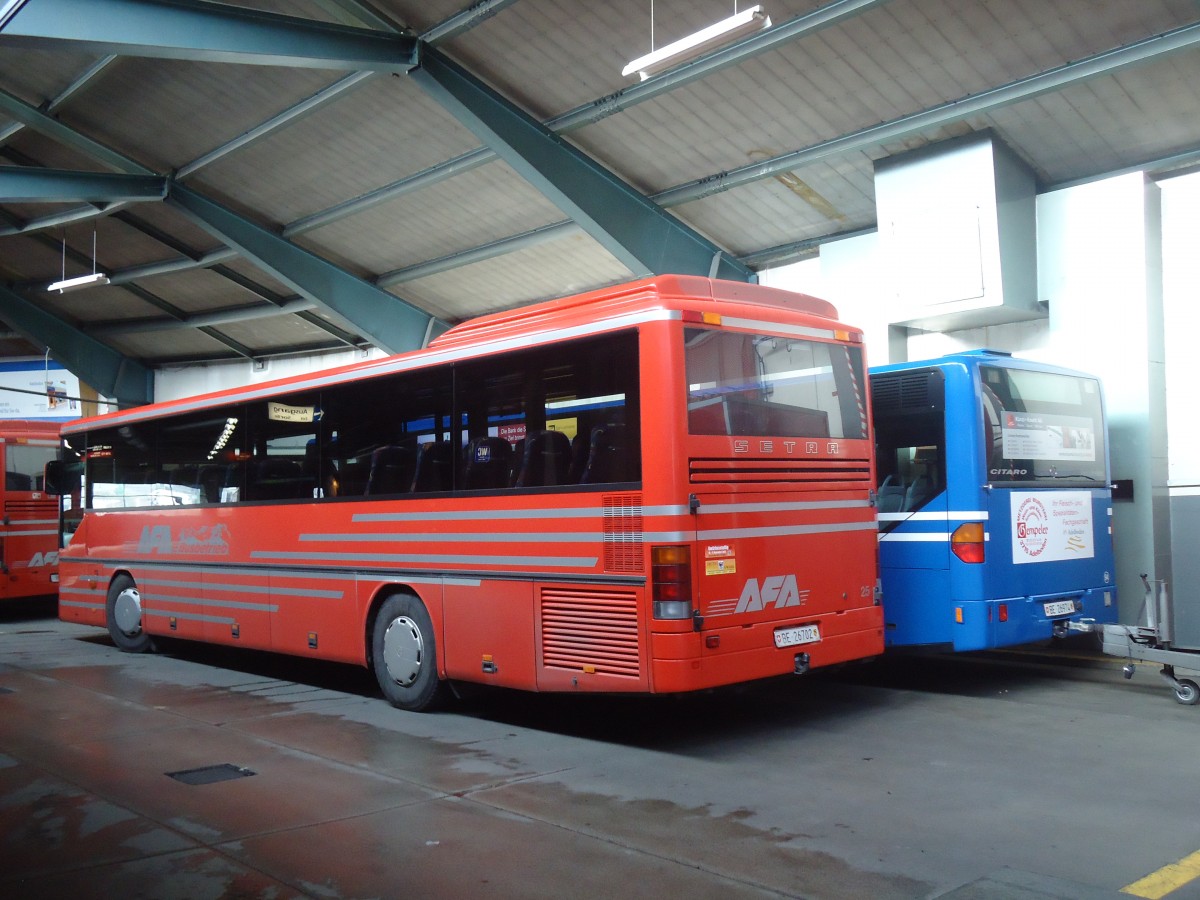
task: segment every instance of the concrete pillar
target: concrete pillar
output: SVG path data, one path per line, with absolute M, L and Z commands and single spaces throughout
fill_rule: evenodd
M 1164 361 L 1161 198 L 1160 189 L 1140 172 L 1042 194 L 1037 205 L 1039 299 L 1049 304 L 1051 358 L 1100 376 L 1104 385 L 1108 409 L 1113 479 L 1133 482 L 1133 500 L 1113 501 L 1113 519 L 1121 622 L 1137 622 L 1144 594 L 1139 574 L 1171 581 L 1171 534 L 1167 487 L 1167 441 Z

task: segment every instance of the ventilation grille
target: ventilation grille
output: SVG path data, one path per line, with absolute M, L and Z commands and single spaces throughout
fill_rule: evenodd
M 58 511 L 58 501 L 55 496 L 44 500 L 5 500 L 4 509 L 6 514 L 29 514 L 55 517 Z
M 918 370 L 910 372 L 890 373 L 870 376 L 870 383 L 873 406 L 877 412 L 885 412 L 890 415 L 914 411 L 924 411 L 933 407 L 937 399 L 933 391 L 934 384 L 931 370 Z
M 544 588 L 541 595 L 541 647 L 543 663 L 546 667 L 604 675 L 640 677 L 640 661 L 636 596 L 633 592 Z
M 870 469 L 867 460 L 824 460 L 721 458 L 694 458 L 689 461 L 689 481 L 694 484 L 723 483 L 791 483 L 802 489 L 806 486 L 823 490 L 849 487 L 870 482 Z
M 640 574 L 644 572 L 643 523 L 641 494 L 614 494 L 603 497 L 603 551 L 605 572 L 622 574 Z

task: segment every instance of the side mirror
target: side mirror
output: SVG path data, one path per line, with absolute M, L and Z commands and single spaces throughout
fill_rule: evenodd
M 72 494 L 80 489 L 82 483 L 83 465 L 81 461 L 76 460 L 70 461 L 55 460 L 46 464 L 44 472 L 44 488 L 47 493 L 58 495 Z

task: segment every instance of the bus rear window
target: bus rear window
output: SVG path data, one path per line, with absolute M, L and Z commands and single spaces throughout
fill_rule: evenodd
M 867 435 L 862 388 L 864 381 L 861 353 L 857 347 L 784 337 L 693 328 L 685 330 L 688 417 L 689 433 L 700 435 L 731 435 L 865 439 Z
M 1104 484 L 1106 451 L 1100 385 L 1095 379 L 1061 374 L 986 366 L 980 366 L 983 423 L 989 480 L 997 483 L 1018 482 Z

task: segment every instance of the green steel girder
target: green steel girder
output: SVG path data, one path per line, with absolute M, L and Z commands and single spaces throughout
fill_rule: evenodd
M 0 21 L 0 46 L 58 49 L 66 42 L 83 52 L 232 63 L 333 69 L 405 72 L 416 62 L 416 39 L 396 34 L 330 24 L 200 0 L 28 0 Z
M 37 306 L 24 297 L 0 286 L 0 298 L 2 302 L 4 319 L 15 329 L 48 347 L 53 357 L 70 371 L 105 397 L 115 398 L 122 408 L 150 403 L 153 399 L 153 379 L 151 371 L 136 361 L 128 358 L 67 323 L 57 316 Z
M 722 249 L 666 211 L 432 47 L 422 43 L 420 50 L 420 65 L 409 73 L 427 92 L 497 154 L 635 274 L 681 274 L 704 275 L 742 281 L 756 281 L 756 274 Z
M 395 353 L 422 348 L 433 317 L 408 302 L 369 283 L 190 189 L 171 181 L 165 202 L 183 213 L 195 223 L 251 260 L 302 296 L 333 312 L 386 352 Z
M 152 176 L 85 172 L 14 166 L 2 166 L 0 170 L 0 202 L 75 202 L 106 203 L 162 200 L 166 193 L 166 178 Z

